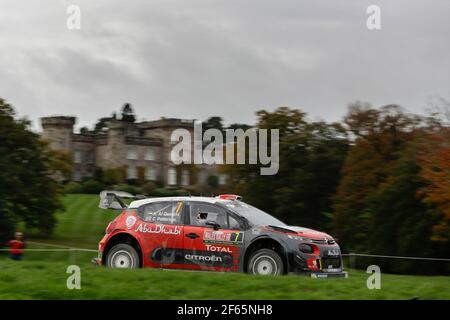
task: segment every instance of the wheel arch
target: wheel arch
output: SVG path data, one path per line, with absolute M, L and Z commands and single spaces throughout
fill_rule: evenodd
M 112 236 L 108 241 L 105 246 L 102 257 L 102 265 L 106 265 L 106 258 L 110 250 L 116 245 L 122 243 L 131 245 L 137 252 L 139 257 L 139 267 L 143 267 L 143 255 L 142 248 L 138 240 L 132 235 L 123 231 Z
M 253 240 L 246 249 L 245 251 L 243 263 L 243 270 L 246 274 L 248 271 L 248 265 L 251 255 L 256 251 L 260 249 L 269 249 L 273 250 L 279 254 L 283 262 L 283 274 L 287 273 L 289 269 L 288 260 L 288 252 L 286 247 L 283 243 L 268 236 L 262 236 Z

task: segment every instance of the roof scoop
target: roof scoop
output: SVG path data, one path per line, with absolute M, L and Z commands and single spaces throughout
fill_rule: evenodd
M 239 201 L 243 199 L 242 196 L 231 194 L 220 194 L 222 195 L 218 195 L 216 198 L 223 200 L 239 200 Z

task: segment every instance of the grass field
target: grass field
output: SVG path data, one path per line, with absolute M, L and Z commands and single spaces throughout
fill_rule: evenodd
M 24 261 L 18 262 L 2 259 L 0 263 L 0 299 L 233 299 L 374 299 L 409 299 L 415 297 L 422 299 L 450 299 L 450 279 L 446 277 L 430 277 L 387 275 L 382 275 L 382 288 L 378 290 L 368 290 L 366 286 L 367 273 L 351 270 L 349 279 L 313 279 L 300 276 L 266 277 L 259 277 L 243 274 L 173 271 L 154 269 L 124 270 L 112 269 L 90 266 L 86 264 L 81 265 L 81 290 L 68 290 L 66 286 L 68 274 L 66 273 L 67 263 L 43 261 Z
M 349 279 L 312 279 L 300 276 L 266 277 L 259 277 L 242 274 L 160 270 L 158 269 L 118 270 L 92 266 L 89 261 L 96 254 L 92 252 L 32 252 L 28 251 L 21 262 L 12 261 L 5 255 L 0 255 L 0 299 L 408 299 L 416 297 L 420 299 L 450 299 L 450 277 L 438 276 L 420 276 L 382 275 L 381 290 L 368 290 L 366 284 L 368 274 L 362 271 L 351 270 Z M 57 215 L 59 223 L 52 238 L 37 238 L 31 240 L 39 243 L 30 243 L 29 248 L 58 248 L 54 246 L 67 246 L 91 249 L 96 249 L 98 241 L 103 235 L 106 225 L 117 213 L 98 209 L 98 196 L 90 195 L 69 195 L 63 199 L 67 210 Z M 67 266 L 73 264 L 79 265 L 81 269 L 81 290 L 70 290 L 65 286 L 68 276 L 66 272 Z

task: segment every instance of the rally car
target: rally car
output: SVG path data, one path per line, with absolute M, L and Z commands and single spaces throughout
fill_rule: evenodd
M 107 226 L 105 235 L 99 244 L 99 256 L 94 261 L 99 264 L 113 268 L 128 268 L 147 267 L 200 270 L 243 272 L 261 275 L 278 275 L 290 273 L 302 273 L 315 277 L 345 277 L 340 249 L 335 240 L 328 234 L 303 227 L 289 226 L 272 216 L 242 201 L 241 197 L 234 195 L 220 195 L 216 197 L 196 197 L 192 196 L 153 198 L 146 198 L 133 201 L 127 206 L 123 198 L 133 196 L 124 192 L 104 191 L 100 195 L 100 208 L 121 210 L 120 214 Z

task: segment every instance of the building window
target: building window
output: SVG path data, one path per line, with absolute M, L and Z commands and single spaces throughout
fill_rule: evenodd
M 127 179 L 137 179 L 137 168 L 134 166 L 128 166 L 127 169 Z
M 74 181 L 81 181 L 81 175 L 79 171 L 77 170 L 75 171 L 74 172 L 74 177 L 73 175 Z
M 88 163 L 90 164 L 94 164 L 95 162 L 95 154 L 93 151 L 89 153 L 88 156 Z
M 199 175 L 198 176 L 198 181 L 200 185 L 205 185 L 207 182 L 207 175 L 205 171 L 200 171 Z
M 221 185 L 225 185 L 227 181 L 227 175 L 223 174 L 220 174 L 218 178 L 218 184 Z
M 58 145 L 60 149 L 68 149 L 67 142 L 64 138 L 60 138 L 59 140 L 58 138 L 57 147 Z
M 145 160 L 151 161 L 155 160 L 155 152 L 153 148 L 148 148 L 150 149 L 147 149 L 145 156 Z
M 146 171 L 146 179 L 150 181 L 154 181 L 158 179 L 157 178 L 156 169 L 151 167 L 148 167 Z
M 137 151 L 132 149 L 130 149 L 129 151 L 128 149 L 127 158 L 129 160 L 137 160 L 138 156 L 137 155 Z
M 75 150 L 74 153 L 74 163 L 78 163 L 77 164 L 81 163 L 81 151 L 79 150 Z
M 189 183 L 190 177 L 190 175 L 189 170 L 185 169 L 182 171 L 181 184 L 183 186 L 188 186 L 190 182 Z
M 175 168 L 169 168 L 168 171 L 168 185 L 176 185 L 177 183 L 177 173 Z

